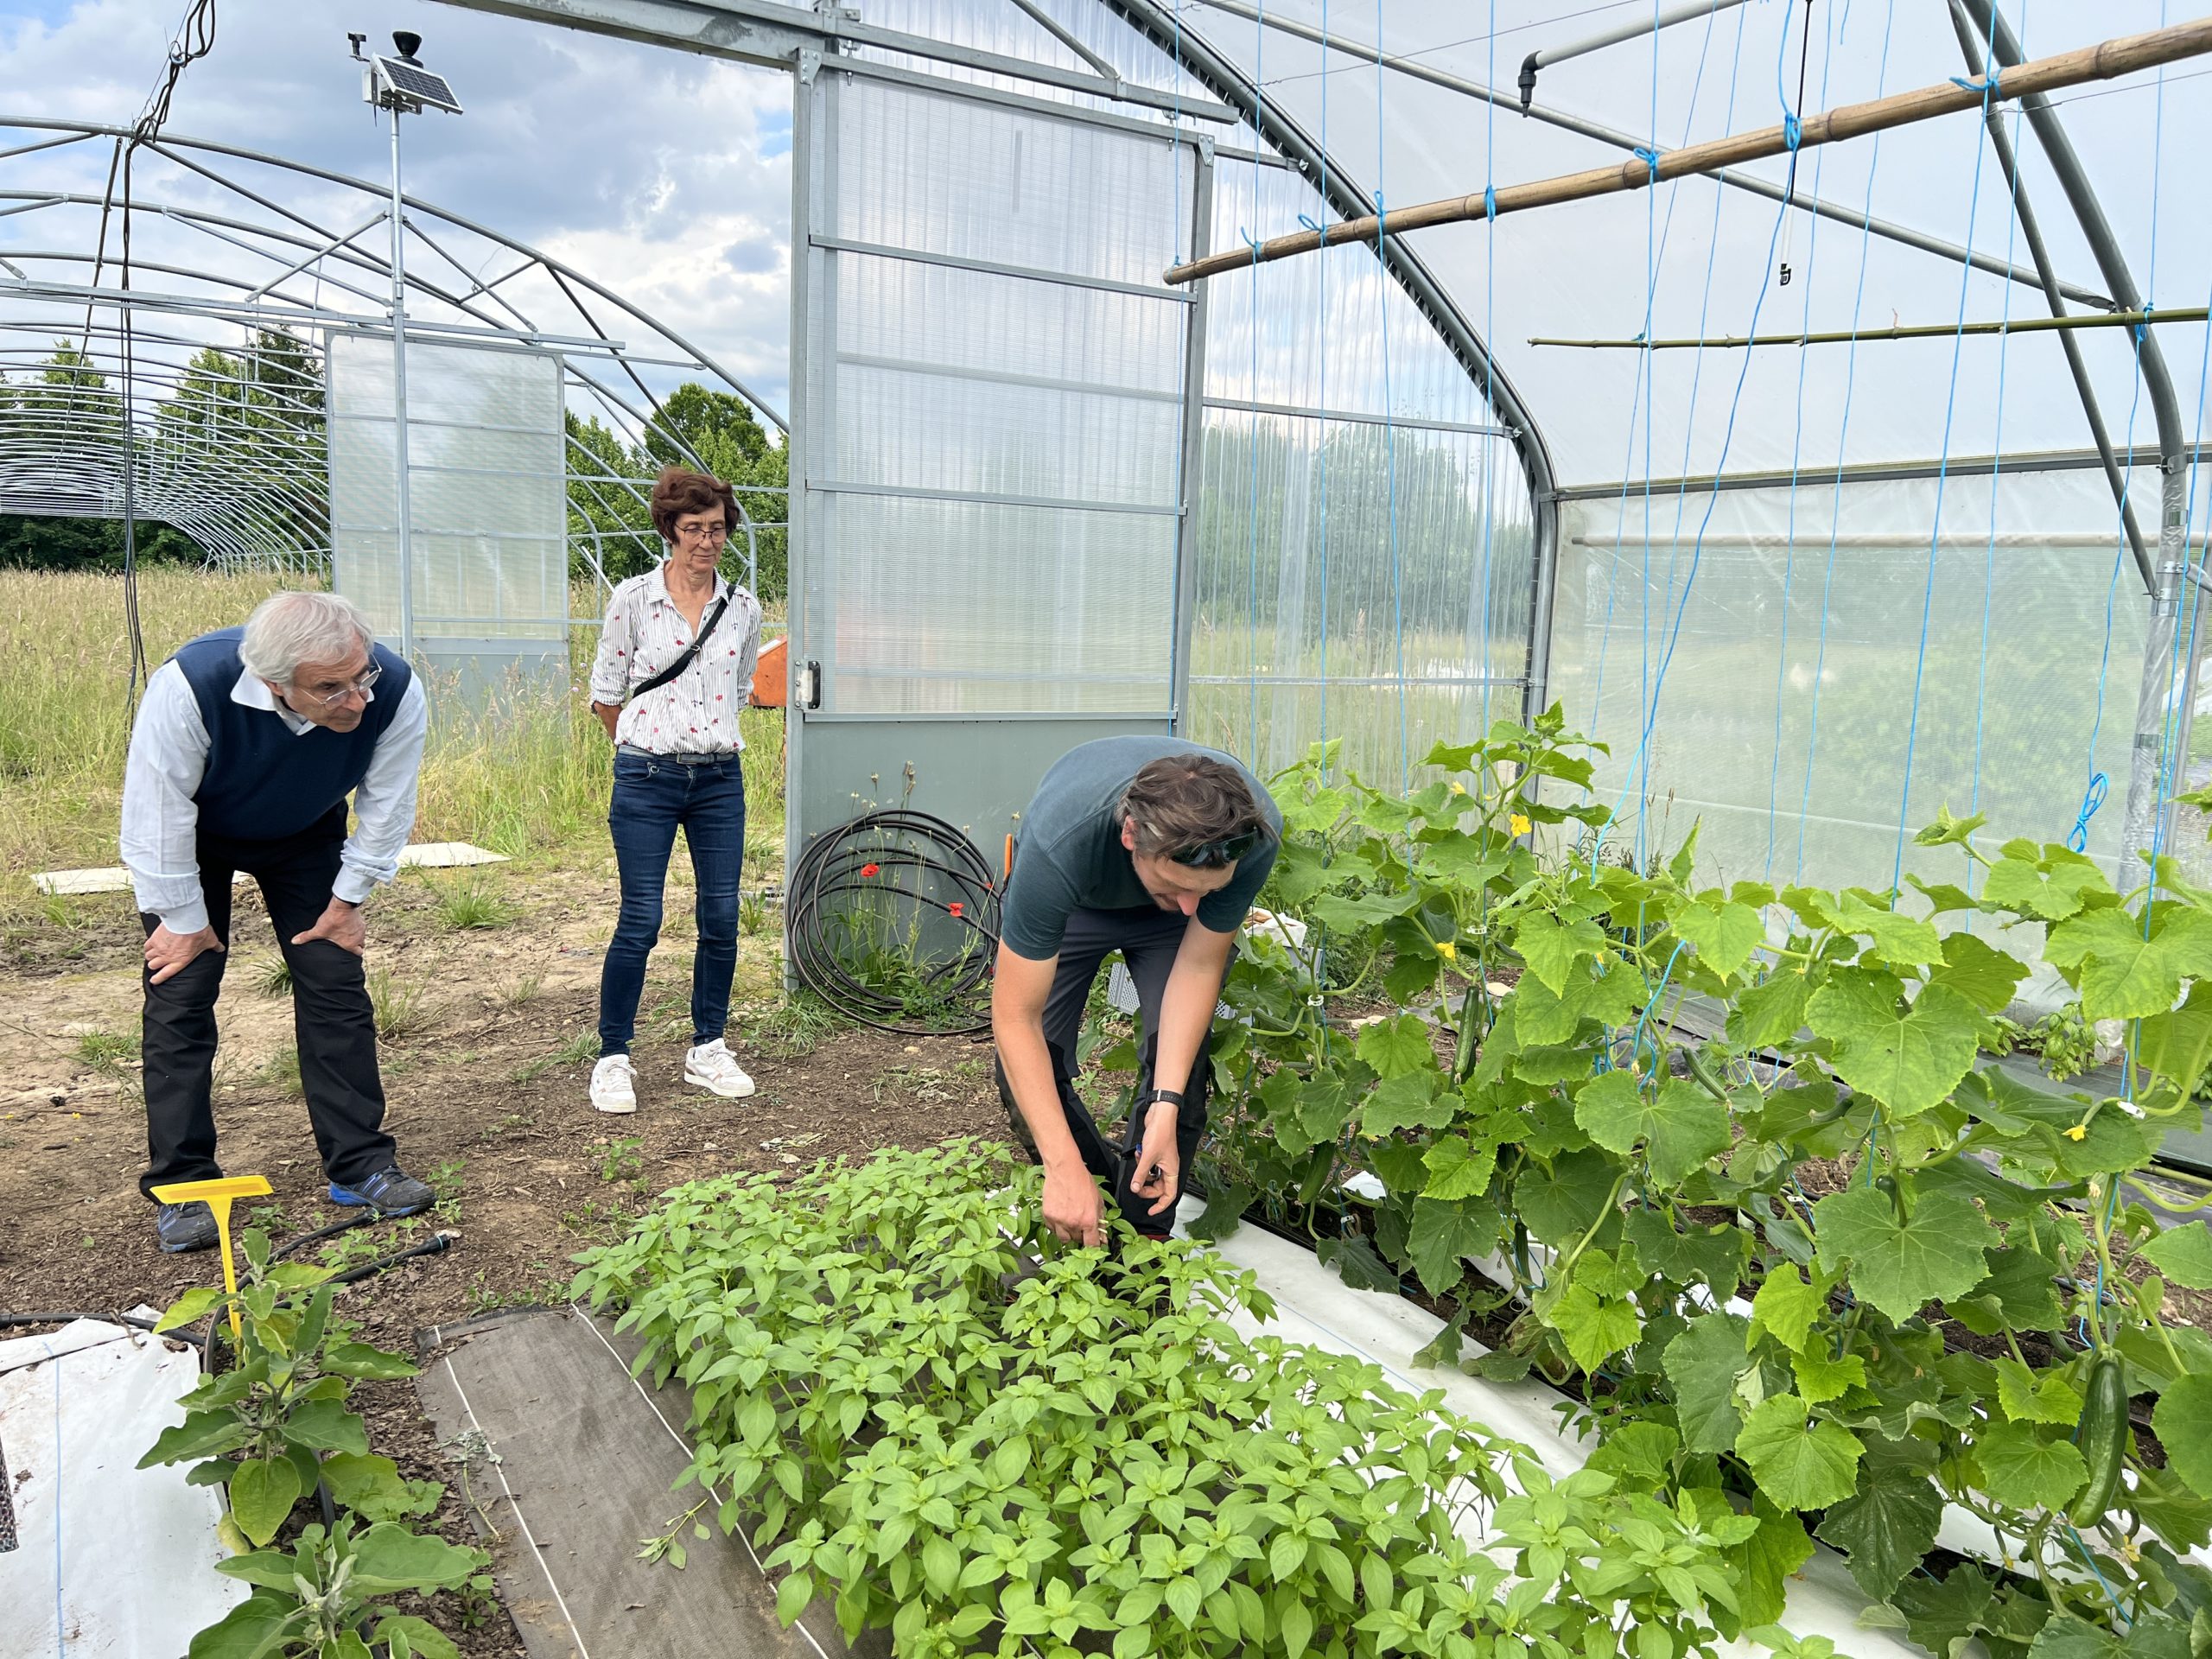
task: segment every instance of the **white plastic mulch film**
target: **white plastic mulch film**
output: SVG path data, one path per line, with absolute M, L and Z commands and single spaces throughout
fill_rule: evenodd
M 407 422 L 415 637 L 420 641 L 566 641 L 565 484 L 560 359 L 549 353 L 410 339 L 407 349 Z M 366 608 L 379 635 L 397 639 L 401 626 L 393 352 L 390 337 L 337 332 L 329 350 L 328 444 L 334 586 Z
M 823 654 L 823 709 L 842 715 L 1164 713 L 1171 702 L 1183 379 L 1190 300 L 1158 280 L 1189 238 L 1198 185 L 1197 150 L 1154 136 L 855 75 L 835 84 L 835 162 L 817 173 L 814 238 L 834 253 L 814 266 L 808 485 L 825 556 L 809 561 L 810 633 Z

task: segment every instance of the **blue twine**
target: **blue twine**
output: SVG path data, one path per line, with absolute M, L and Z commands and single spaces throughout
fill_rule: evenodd
M 1257 569 L 1261 415 L 1258 408 L 1260 315 L 1259 243 L 1240 228 L 1240 233 L 1253 251 L 1249 323 L 1252 407 L 1250 421 L 1250 483 L 1248 509 L 1248 633 L 1249 739 L 1254 756 L 1261 754 L 1257 664 L 1258 607 Z M 1255 26 L 1255 131 L 1264 126 L 1264 46 L 1266 35 L 1265 0 L 1259 0 Z M 1255 214 L 1258 215 L 1262 173 L 1256 167 L 1252 173 Z
M 1636 157 L 1644 162 L 1652 176 L 1651 181 L 1656 181 L 1656 170 L 1660 157 L 1660 151 L 1655 147 L 1637 147 L 1632 153 Z
M 1942 439 L 1942 458 L 1936 480 L 1936 493 L 1901 789 L 1891 887 L 1897 890 L 1902 884 L 1902 862 L 1907 839 L 1910 791 L 1927 659 L 1934 583 L 1938 562 L 1944 500 L 1964 338 L 1965 310 L 1974 268 L 1962 266 Z M 1977 132 L 1965 245 L 1972 252 L 1978 213 L 1980 179 L 1985 150 Z M 1993 32 L 1996 16 L 1993 9 L 1991 19 Z M 1985 48 L 1993 59 L 1993 45 Z
M 1330 605 L 1328 575 L 1329 549 L 1328 520 L 1329 489 L 1328 426 L 1325 416 L 1319 421 L 1319 518 L 1320 555 L 1318 575 L 1320 601 L 1318 659 L 1319 664 L 1318 721 L 1319 741 L 1326 746 L 1330 674 L 1326 655 Z M 1329 341 L 1328 277 L 1329 263 L 1325 257 L 1320 262 L 1317 289 L 1319 328 L 1317 341 L 1318 374 L 1316 409 L 1327 409 L 1326 379 Z M 1329 76 L 1323 75 L 1319 92 L 1319 147 L 1325 156 L 1328 154 Z M 1325 38 L 1329 31 L 1329 0 L 1321 0 L 1319 22 Z
M 1376 2 L 1377 187 L 1373 195 L 1377 218 L 1377 285 L 1382 359 L 1382 421 L 1386 448 L 1387 505 L 1395 647 L 1395 671 L 1400 734 L 1402 794 L 1410 789 L 1410 748 L 1405 652 L 1403 591 L 1395 482 L 1395 423 L 1393 416 L 1389 331 L 1390 288 L 1387 259 L 1387 213 L 1382 184 L 1386 149 L 1382 115 L 1382 0 Z
M 1302 213 L 1298 215 L 1298 223 L 1310 232 L 1319 234 L 1322 230 L 1321 225 L 1310 216 Z
M 1949 77 L 1950 84 L 1967 92 L 1978 94 L 1986 101 L 1989 97 L 1999 91 L 1998 79 L 1994 75 L 1980 79 L 1971 79 L 1956 76 Z
M 2118 1594 L 2101 1573 L 2078 1531 L 2069 1523 L 2066 1529 L 2078 1551 L 2125 1625 L 2132 1627 L 2133 1618 L 2123 1605 Z M 2076 1439 L 2080 1432 L 2077 1424 Z
M 2089 823 L 2107 798 L 2109 779 L 2104 772 L 2099 771 L 2093 774 L 2086 791 L 2075 823 L 2066 836 L 2066 845 L 2075 853 L 2085 853 L 2088 842 Z
M 1777 651 L 1773 748 L 1770 766 L 1767 842 L 1762 874 L 1771 875 L 1777 825 L 1778 788 L 1795 557 L 1796 516 L 1801 474 L 1804 403 L 1809 353 L 1800 352 L 1795 404 L 1791 467 L 1785 543 L 1785 568 L 1781 596 L 1781 623 Z M 1811 294 L 1818 270 L 1816 259 L 1820 219 L 1815 215 L 1809 232 L 1800 332 L 1809 330 Z M 1824 58 L 1821 97 L 1824 106 L 1834 57 L 1833 35 Z M 1815 159 L 1812 194 L 1818 198 L 1827 150 L 1823 147 Z
M 1793 153 L 1800 148 L 1802 139 L 1802 130 L 1799 119 L 1796 115 L 1785 113 L 1783 124 L 1786 148 Z
M 1494 220 L 1497 215 L 1497 198 L 1494 187 L 1486 182 L 1484 192 L 1485 214 L 1486 219 Z
M 1491 680 L 1495 677 L 1491 653 L 1493 520 L 1497 505 L 1495 437 L 1486 435 L 1480 439 L 1483 464 L 1483 521 L 1481 640 L 1482 686 L 1479 694 L 1483 731 L 1487 733 L 1491 724 Z M 1484 410 L 1494 424 L 1497 423 L 1495 395 L 1495 235 L 1484 237 Z M 1493 226 L 1497 214 L 1494 180 L 1496 103 L 1492 100 L 1484 103 L 1485 174 L 1484 194 L 1486 223 Z M 1489 0 L 1486 84 L 1495 84 L 1496 0 Z M 1487 885 L 1479 890 L 1483 914 L 1487 915 Z M 1530 719 L 1541 711 L 1523 708 L 1524 717 Z
M 1681 938 L 1669 957 L 1660 977 L 1639 1016 L 1631 1035 L 1630 1058 L 1631 1066 L 1643 1048 L 1644 1031 L 1651 1012 L 1662 999 L 1676 961 L 1689 941 Z M 1653 1047 L 1655 1059 L 1658 1057 L 1656 1042 Z
M 1818 715 L 1831 608 L 1830 605 L 1840 524 L 1844 480 L 1848 456 L 1848 435 L 1855 383 L 1856 356 L 1871 245 L 1871 207 L 1878 171 L 1882 134 L 1875 134 L 1871 152 L 1868 185 L 1862 220 L 1861 262 L 1854 298 L 1832 503 L 1831 532 L 1826 563 L 1812 696 L 1808 714 L 1806 765 L 1802 786 L 1793 880 L 1802 880 L 1805 835 L 1817 747 Z M 1875 95 L 1880 97 L 1886 85 L 1887 61 L 1893 35 L 1895 0 L 1889 0 L 1885 9 L 1885 35 Z
M 1994 581 L 1994 550 L 2001 473 L 2005 399 L 2008 364 L 2010 306 L 2014 286 L 2009 279 L 2004 285 L 1999 340 L 1988 535 L 1985 548 L 1985 585 L 1977 677 L 1973 770 L 1968 816 L 1978 813 L 1982 767 L 1991 624 Z M 2008 274 L 2013 270 L 2019 175 L 2017 138 L 2020 116 L 2016 112 L 2014 120 L 2015 144 L 2008 207 L 2006 264 Z M 1969 858 L 1966 882 L 1971 894 L 1981 867 Z M 1965 931 L 1973 932 L 1974 916 L 1971 910 L 1965 916 Z

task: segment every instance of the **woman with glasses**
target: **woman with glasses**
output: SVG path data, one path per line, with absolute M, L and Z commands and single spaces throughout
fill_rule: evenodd
M 1103 1233 L 1103 1178 L 1122 1213 L 1140 1233 L 1165 1235 L 1206 1118 L 1210 1028 L 1236 935 L 1274 864 L 1281 833 L 1281 815 L 1256 779 L 1231 756 L 1167 737 L 1135 735 L 1100 739 L 1073 748 L 1046 772 L 1025 815 L 1004 904 L 992 1000 L 999 1087 L 1015 1134 L 1046 1171 L 1043 1217 L 1059 1237 L 1096 1246 Z M 1124 1147 L 1111 1149 L 1071 1085 L 1077 1042 L 1092 982 L 1105 957 L 1119 950 L 1137 989 L 1141 1024 L 1138 1088 Z
M 601 1056 L 590 1082 L 591 1103 L 603 1112 L 626 1114 L 636 1110 L 635 1069 L 630 1054 L 647 958 L 659 936 L 666 874 L 677 828 L 684 831 L 696 889 L 690 1041 L 683 1081 L 730 1099 L 752 1095 L 755 1084 L 725 1044 L 725 1033 L 735 963 L 745 823 L 740 712 L 747 703 L 759 649 L 762 610 L 753 596 L 721 578 L 719 562 L 739 514 L 731 486 L 712 477 L 672 466 L 662 472 L 651 496 L 652 520 L 670 551 L 656 569 L 623 582 L 612 595 L 590 683 L 593 709 L 615 746 L 610 825 L 621 886 L 619 918 L 603 963 L 600 1019 Z

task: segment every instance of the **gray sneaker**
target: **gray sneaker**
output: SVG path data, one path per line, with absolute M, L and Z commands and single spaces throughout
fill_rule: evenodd
M 161 1204 L 157 1213 L 156 1228 L 161 1249 L 166 1253 L 181 1253 L 211 1249 L 219 1243 L 219 1231 L 213 1212 L 204 1201 L 194 1201 L 183 1204 Z

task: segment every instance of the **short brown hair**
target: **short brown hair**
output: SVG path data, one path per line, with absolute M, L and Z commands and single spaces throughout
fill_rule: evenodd
M 1122 798 L 1122 810 L 1135 827 L 1135 852 L 1148 857 L 1173 856 L 1215 842 L 1229 841 L 1250 833 L 1268 834 L 1268 824 L 1243 774 L 1236 767 L 1201 753 L 1166 756 L 1146 765 L 1135 778 Z
M 732 487 L 719 479 L 671 464 L 662 470 L 651 494 L 650 510 L 655 530 L 664 542 L 673 544 L 677 518 L 710 511 L 719 504 L 723 510 L 726 526 L 734 535 L 741 521 Z

